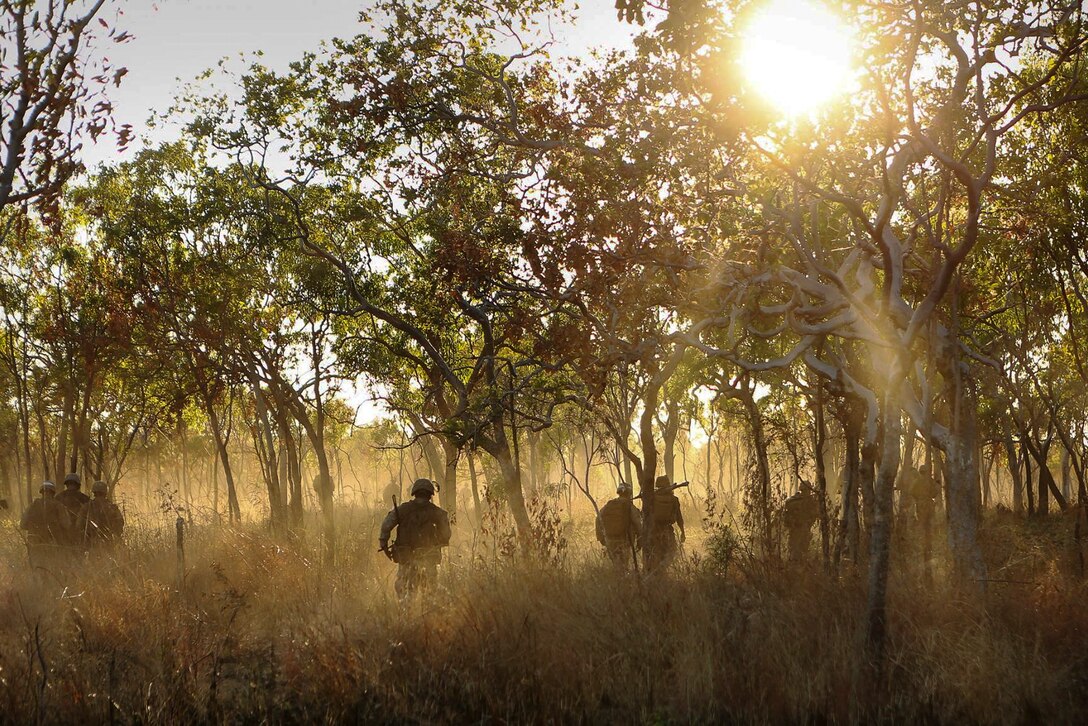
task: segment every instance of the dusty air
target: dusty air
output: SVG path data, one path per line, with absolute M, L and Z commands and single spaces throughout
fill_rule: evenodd
M 465 3 L 431 0 L 145 3 L 111 0 L 0 0 L 0 609 L 0 722 L 41 724 L 370 723 L 1087 723 L 1088 387 L 1088 136 L 1088 20 L 1082 3 L 736 0 Z

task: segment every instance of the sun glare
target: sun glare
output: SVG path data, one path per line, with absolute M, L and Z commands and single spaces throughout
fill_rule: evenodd
M 812 111 L 848 89 L 851 73 L 852 35 L 842 21 L 822 3 L 808 0 L 770 0 L 764 7 L 757 9 L 742 31 L 741 66 L 748 81 L 757 93 L 782 112 L 791 117 Z

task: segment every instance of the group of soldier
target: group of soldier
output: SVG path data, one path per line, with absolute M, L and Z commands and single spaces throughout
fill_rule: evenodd
M 913 519 L 921 532 L 925 546 L 928 550 L 931 528 L 941 495 L 941 487 L 933 475 L 912 466 L 906 466 L 902 473 L 896 487 L 900 494 L 898 508 L 900 521 L 904 524 Z M 786 499 L 781 509 L 782 521 L 786 535 L 789 558 L 794 561 L 801 561 L 809 552 L 813 527 L 819 519 L 820 513 L 819 496 L 809 483 L 802 482 L 797 492 Z
M 643 553 L 643 570 L 648 573 L 665 569 L 677 558 L 686 535 L 680 501 L 674 491 L 685 484 L 672 484 L 666 475 L 656 478 L 654 490 L 634 497 L 631 485 L 620 481 L 615 497 L 601 507 L 596 518 L 596 536 L 617 570 L 626 573 L 639 568 L 639 552 Z M 429 479 L 417 479 L 411 489 L 412 500 L 394 506 L 382 523 L 379 538 L 379 549 L 399 565 L 396 581 L 396 592 L 402 599 L 435 581 L 442 549 L 450 544 L 451 530 L 447 513 L 431 501 L 437 489 Z M 802 483 L 798 490 L 783 503 L 780 514 L 790 560 L 801 562 L 809 553 L 813 528 L 820 516 L 819 496 L 808 483 Z M 939 489 L 932 479 L 909 467 L 901 483 L 901 511 L 912 511 L 924 528 L 932 520 Z M 644 528 L 643 515 L 635 500 L 652 497 L 653 505 L 649 509 L 651 519 Z M 397 533 L 397 541 L 391 546 L 389 541 L 394 529 Z M 644 546 L 643 537 L 649 537 L 649 546 Z
M 631 486 L 622 481 L 617 488 L 617 496 L 600 508 L 596 523 L 597 537 L 618 569 L 625 572 L 637 563 L 643 529 L 642 515 L 634 502 Z M 667 567 L 676 557 L 685 537 L 684 524 L 679 500 L 673 492 L 679 485 L 672 485 L 666 475 L 656 479 L 651 520 L 648 530 L 653 541 L 645 559 L 645 570 L 650 572 L 660 567 Z M 811 548 L 813 528 L 820 518 L 820 497 L 809 483 L 802 481 L 797 491 L 783 502 L 780 513 L 789 560 L 799 562 L 806 558 Z M 913 467 L 907 467 L 897 488 L 900 492 L 900 512 L 903 517 L 914 516 L 923 532 L 928 533 L 940 496 L 940 488 L 933 477 Z M 678 541 L 674 527 L 680 531 Z
M 596 538 L 604 547 L 611 561 L 620 572 L 629 572 L 631 568 L 638 568 L 638 552 L 644 551 L 643 564 L 647 572 L 666 568 L 678 557 L 680 546 L 687 540 L 680 502 L 668 477 L 663 475 L 656 478 L 654 491 L 636 498 L 653 497 L 653 502 L 648 529 L 649 547 L 643 547 L 642 537 L 644 531 L 642 513 L 635 504 L 631 485 L 621 481 L 617 487 L 616 497 L 601 506 L 596 519 Z
M 379 535 L 379 549 L 399 565 L 394 587 L 398 596 L 403 600 L 418 590 L 429 587 L 436 579 L 442 548 L 449 546 L 451 535 L 448 513 L 431 501 L 436 492 L 435 484 L 428 479 L 422 478 L 415 481 L 410 491 L 412 499 L 398 505 L 396 501 L 382 523 Z M 620 483 L 616 497 L 601 508 L 596 523 L 597 537 L 618 569 L 625 571 L 637 564 L 642 535 L 642 515 L 636 506 L 630 484 Z M 677 557 L 679 546 L 687 539 L 680 504 L 668 477 L 662 476 L 656 481 L 649 535 L 652 542 L 647 551 L 645 566 L 648 571 L 666 568 Z M 389 543 L 395 529 L 397 538 L 394 544 Z
M 79 474 L 69 473 L 64 480 L 64 491 L 58 494 L 53 481 L 44 481 L 39 490 L 40 497 L 34 500 L 23 514 L 20 525 L 26 533 L 26 542 L 32 566 L 48 568 L 64 564 L 77 553 L 108 548 L 120 540 L 124 527 L 124 517 L 120 509 L 110 500 L 108 484 L 97 480 L 92 486 L 93 499 L 81 491 L 82 484 Z

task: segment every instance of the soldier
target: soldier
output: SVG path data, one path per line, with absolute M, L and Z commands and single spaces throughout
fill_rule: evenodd
M 415 481 L 411 489 L 412 500 L 393 508 L 382 523 L 379 541 L 380 547 L 388 557 L 399 565 L 395 586 L 398 597 L 403 600 L 422 587 L 428 587 L 436 581 L 437 567 L 441 560 L 441 548 L 448 546 L 451 536 L 451 531 L 447 512 L 431 502 L 435 492 L 434 484 L 428 479 L 422 478 Z M 397 528 L 397 540 L 393 546 L 388 545 L 393 528 Z
M 652 571 L 658 567 L 667 568 L 677 556 L 678 552 L 677 540 L 673 526 L 677 525 L 680 531 L 679 542 L 683 543 L 687 538 L 679 499 L 673 492 L 668 476 L 662 475 L 657 478 L 655 483 L 654 500 L 651 525 L 652 557 L 647 563 L 647 570 Z
M 31 566 L 51 569 L 55 566 L 62 564 L 61 547 L 69 543 L 71 539 L 72 521 L 66 508 L 57 500 L 55 484 L 51 481 L 45 481 L 40 488 L 41 497 L 33 501 L 21 518 L 20 528 L 27 531 L 27 545 Z
M 787 533 L 789 557 L 791 561 L 801 561 L 809 551 L 812 527 L 819 518 L 819 504 L 810 484 L 803 482 L 797 492 L 785 501 L 782 508 L 783 520 Z
M 928 531 L 934 517 L 937 505 L 937 501 L 941 494 L 940 486 L 933 476 L 928 472 L 911 467 L 903 476 L 903 483 L 902 498 L 900 503 L 901 511 L 905 507 L 908 511 L 912 506 L 916 518 L 923 531 Z
M 83 546 L 88 549 L 102 547 L 109 548 L 120 540 L 124 526 L 124 518 L 119 508 L 109 498 L 108 485 L 103 481 L 95 481 L 92 487 L 94 498 L 82 507 L 77 522 L 77 533 L 82 539 Z
M 598 541 L 605 546 L 607 553 L 618 570 L 623 573 L 627 572 L 634 561 L 636 548 L 639 543 L 642 524 L 641 514 L 632 500 L 632 487 L 625 482 L 620 482 L 617 488 L 617 497 L 606 503 L 599 512 L 596 521 L 596 533 Z
M 909 518 L 912 508 L 921 536 L 922 558 L 928 569 L 932 548 L 932 528 L 938 503 L 942 493 L 940 484 L 928 470 L 910 467 L 903 475 L 900 508 L 902 517 Z
M 55 498 L 67 508 L 69 515 L 73 522 L 78 518 L 80 510 L 90 501 L 90 497 L 80 491 L 81 487 L 81 481 L 80 476 L 76 473 L 68 473 L 64 479 L 64 491 Z

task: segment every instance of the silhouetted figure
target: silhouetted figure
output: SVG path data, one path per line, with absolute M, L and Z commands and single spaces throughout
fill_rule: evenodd
M 398 597 L 403 600 L 422 587 L 430 587 L 436 580 L 437 568 L 441 561 L 441 548 L 447 547 L 452 536 L 447 512 L 430 501 L 435 493 L 435 486 L 429 479 L 421 478 L 414 483 L 411 490 L 413 499 L 393 508 L 382 523 L 379 540 L 380 548 L 399 566 L 395 586 Z M 397 540 L 391 547 L 388 540 L 395 528 L 397 532 Z
M 64 505 L 57 499 L 55 483 L 46 480 L 39 489 L 40 497 L 32 502 L 22 516 L 20 527 L 28 533 L 26 541 L 31 567 L 52 570 L 63 564 L 66 558 L 65 546 L 71 541 L 72 535 L 73 521 Z
M 77 522 L 77 531 L 85 549 L 110 548 L 120 541 L 125 524 L 123 515 L 118 506 L 110 500 L 108 484 L 102 481 L 96 481 L 92 487 L 93 498 L 82 507 Z
M 381 495 L 381 503 L 387 506 L 391 505 L 394 498 L 400 498 L 400 484 L 391 479 L 383 489 Z
M 812 527 L 819 518 L 819 503 L 815 493 L 809 483 L 802 483 L 798 491 L 785 500 L 782 509 L 783 523 L 786 529 L 789 559 L 795 562 L 803 560 L 808 553 L 811 542 Z
M 64 491 L 57 495 L 57 501 L 64 505 L 73 521 L 77 518 L 82 507 L 90 501 L 90 497 L 80 491 L 81 487 L 81 483 L 80 476 L 76 473 L 70 473 L 65 476 L 64 483 Z
M 646 561 L 646 571 L 653 571 L 659 568 L 665 569 L 676 559 L 679 549 L 674 525 L 679 528 L 679 543 L 683 543 L 686 538 L 685 528 L 679 498 L 673 493 L 669 476 L 661 475 L 655 481 L 654 501 L 650 531 L 651 543 L 650 556 Z
M 640 543 L 642 520 L 641 514 L 633 502 L 631 485 L 621 481 L 617 488 L 617 496 L 602 507 L 596 519 L 596 535 L 598 540 L 605 548 L 611 560 L 620 572 L 627 573 L 635 561 L 636 549 Z

